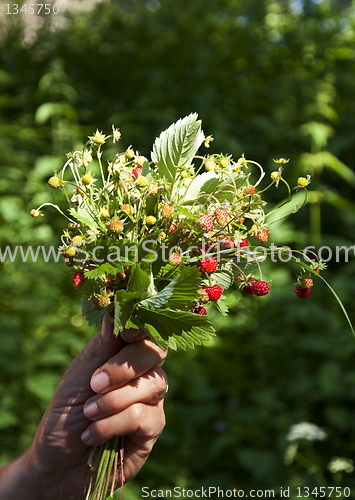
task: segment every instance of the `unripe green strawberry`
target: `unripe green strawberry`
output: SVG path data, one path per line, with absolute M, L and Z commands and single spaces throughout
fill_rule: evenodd
M 48 181 L 49 186 L 53 188 L 57 188 L 61 185 L 60 180 L 57 176 L 52 176 Z
M 124 227 L 122 222 L 118 220 L 112 220 L 109 225 L 109 230 L 117 234 L 119 234 L 123 232 Z
M 139 176 L 137 179 L 137 185 L 140 187 L 145 187 L 147 186 L 149 182 L 147 178 L 143 176 Z
M 306 289 L 310 289 L 313 285 L 313 279 L 309 277 L 303 277 L 305 278 L 301 278 L 300 281 L 302 288 Z
M 225 226 L 227 223 L 229 219 L 229 214 L 228 210 L 220 208 L 215 211 L 214 216 L 216 220 L 217 223 L 221 226 Z
M 200 216 L 198 220 L 198 224 L 203 231 L 207 232 L 212 230 L 214 222 L 212 216 L 207 214 L 204 214 Z
M 92 177 L 91 172 L 87 172 L 89 173 L 84 174 L 82 178 L 82 181 L 84 185 L 89 185 L 92 181 Z
M 151 183 L 148 188 L 148 193 L 153 196 L 158 194 L 159 192 L 159 187 L 153 183 Z
M 125 153 L 126 158 L 130 160 L 134 158 L 135 155 L 133 150 L 129 148 L 128 148 Z
M 157 220 L 156 217 L 152 216 L 147 216 L 145 220 L 145 221 L 148 226 L 152 226 L 156 224 Z
M 66 254 L 70 257 L 74 257 L 76 255 L 76 251 L 73 247 L 69 247 L 66 251 Z
M 31 209 L 30 214 L 32 217 L 36 218 L 40 216 L 41 215 L 41 211 L 40 211 L 36 209 Z
M 100 215 L 102 218 L 106 218 L 110 216 L 108 215 L 110 215 L 108 210 L 106 209 L 102 209 L 100 213 Z
M 176 209 L 172 206 L 168 204 L 164 204 L 161 212 L 163 217 L 167 218 L 172 216 L 174 214 L 175 210 Z
M 140 156 L 136 159 L 136 163 L 138 167 L 143 167 L 144 163 L 148 161 L 146 157 L 142 156 Z
M 133 210 L 133 206 L 129 204 L 124 204 L 122 207 L 122 211 L 126 212 L 128 214 L 132 214 L 134 209 Z
M 107 308 L 111 303 L 111 300 L 109 296 L 107 295 L 102 295 L 98 297 L 94 297 L 94 298 L 92 301 L 92 305 L 94 309 L 98 310 Z
M 177 266 L 181 264 L 183 259 L 181 255 L 175 252 L 169 256 L 169 263 L 174 266 Z
M 81 235 L 77 235 L 72 238 L 72 243 L 74 243 L 76 247 L 80 247 L 84 245 L 85 243 L 84 237 Z
M 254 230 L 253 234 L 252 235 L 254 239 L 258 242 L 262 243 L 266 243 L 268 241 L 269 235 L 268 230 L 264 228 L 264 229 L 257 230 L 259 229 Z M 254 227 L 253 225 L 252 230 Z
M 229 164 L 229 160 L 226 158 L 221 158 L 220 161 L 220 165 L 223 169 L 228 168 Z
M 208 171 L 214 171 L 216 167 L 216 164 L 213 158 L 210 158 L 206 160 L 204 165 L 207 172 Z
M 200 303 L 206 303 L 210 301 L 209 296 L 205 289 L 201 288 L 198 292 L 199 298 L 200 299 L 198 299 Z

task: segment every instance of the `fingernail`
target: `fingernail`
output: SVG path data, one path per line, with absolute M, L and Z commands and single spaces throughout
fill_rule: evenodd
M 86 417 L 90 419 L 92 419 L 96 417 L 99 413 L 100 411 L 95 401 L 93 401 L 89 403 L 84 405 L 83 411 Z
M 110 380 L 108 376 L 105 372 L 101 372 L 96 375 L 93 376 L 91 382 L 91 387 L 96 393 L 100 393 L 109 387 L 110 383 Z
M 90 440 L 90 431 L 91 430 L 87 429 L 82 433 L 81 438 L 81 439 L 86 445 Z

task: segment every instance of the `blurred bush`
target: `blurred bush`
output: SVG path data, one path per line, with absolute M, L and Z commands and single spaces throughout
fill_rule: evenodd
M 354 238 L 355 49 L 355 2 L 335 0 L 219 0 L 201 1 L 143 0 L 98 2 L 62 1 L 59 15 L 0 15 L 0 159 L 0 250 L 18 245 L 58 245 L 63 221 L 50 208 L 40 220 L 29 217 L 29 209 L 49 200 L 62 205 L 63 199 L 47 187 L 47 178 L 65 161 L 65 152 L 78 148 L 97 127 L 108 134 L 113 123 L 122 130 L 122 150 L 131 144 L 147 157 L 155 136 L 173 121 L 194 110 L 200 114 L 205 132 L 215 137 L 211 150 L 259 160 L 269 174 L 276 167 L 272 160 L 281 156 L 291 159 L 284 172 L 292 186 L 299 175 L 312 174 L 311 192 L 306 207 L 294 216 L 269 228 L 273 242 L 301 249 L 306 245 L 325 246 L 352 246 Z M 165 365 L 171 387 L 166 400 L 167 426 L 144 469 L 126 491 L 127 500 L 141 498 L 141 487 L 162 488 L 184 487 L 190 489 L 212 485 L 246 490 L 294 486 L 309 485 L 338 485 L 354 487 L 353 473 L 328 471 L 327 465 L 335 455 L 351 459 L 354 449 L 354 340 L 337 303 L 323 283 L 317 281 L 307 302 L 298 300 L 293 292 L 295 267 L 264 262 L 264 279 L 272 281 L 270 295 L 262 298 L 242 297 L 236 289 L 227 296 L 232 310 L 229 318 L 213 317 L 219 336 L 207 346 L 190 353 L 171 353 Z M 0 463 L 5 463 L 26 449 L 63 371 L 94 332 L 84 324 L 80 314 L 79 293 L 72 289 L 70 276 L 63 262 L 22 262 L 19 255 L 13 262 L 7 257 L 1 265 L 0 434 Z M 324 275 L 336 289 L 353 319 L 354 263 L 352 250 L 348 262 L 331 260 Z M 327 433 L 327 441 L 304 441 L 291 453 L 286 437 L 290 426 L 302 421 L 315 423 Z M 270 203 L 280 203 L 286 194 L 275 190 L 268 193 Z

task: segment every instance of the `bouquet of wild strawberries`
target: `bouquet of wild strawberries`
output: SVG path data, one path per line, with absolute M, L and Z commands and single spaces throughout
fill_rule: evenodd
M 69 221 L 63 233 L 61 249 L 67 264 L 73 271 L 73 286 L 78 289 L 85 286 L 82 298 L 82 310 L 90 325 L 100 325 L 106 311 L 112 315 L 116 335 L 124 328 L 141 328 L 161 347 L 174 349 L 192 347 L 210 339 L 215 331 L 208 317 L 208 307 L 216 307 L 224 316 L 229 312 L 224 299 L 224 291 L 237 281 L 240 290 L 247 294 L 266 295 L 270 285 L 262 279 L 260 262 L 268 251 L 263 245 L 269 236 L 262 194 L 257 188 L 265 173 L 260 165 L 243 157 L 235 162 L 231 156 L 220 154 L 196 156 L 203 142 L 207 148 L 213 137 L 205 137 L 196 114 L 191 114 L 172 125 L 155 140 L 150 162 L 131 148 L 116 154 L 104 170 L 102 159 L 102 148 L 110 137 L 117 142 L 122 134 L 114 126 L 112 135 L 106 136 L 98 131 L 89 138 L 82 151 L 71 152 L 62 170 L 49 179 L 49 186 L 64 191 L 70 207 L 68 215 L 55 206 Z M 119 449 L 123 450 L 122 442 L 115 438 L 99 449 L 94 449 L 90 461 L 93 473 L 87 498 L 106 499 L 112 470 L 119 466 Z M 307 299 L 313 284 L 312 278 L 324 267 L 319 261 L 302 264 L 295 290 L 298 297 Z M 271 184 L 278 186 L 281 181 L 290 189 L 282 176 L 283 165 L 287 160 L 279 159 L 279 169 L 271 174 Z M 258 168 L 259 178 L 254 184 L 250 183 L 250 165 Z M 97 158 L 101 182 L 92 173 L 94 151 Z M 305 190 L 310 178 L 300 177 L 296 188 Z M 40 216 L 43 205 L 31 211 L 33 217 Z M 253 263 L 257 273 L 249 272 Z M 69 169 L 71 178 L 64 179 Z

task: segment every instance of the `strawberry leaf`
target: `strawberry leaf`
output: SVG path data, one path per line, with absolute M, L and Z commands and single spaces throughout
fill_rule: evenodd
M 130 319 L 134 309 L 137 304 L 141 298 L 141 292 L 139 291 L 131 292 L 123 290 L 118 290 L 115 294 L 115 304 L 114 327 L 114 331 L 115 335 L 118 335 L 120 326 L 121 327 L 125 328 L 127 323 Z
M 211 277 L 212 281 L 221 286 L 223 290 L 228 289 L 233 283 L 236 277 L 234 270 L 235 269 L 232 263 L 228 262 L 221 262 L 215 272 L 211 273 Z
M 167 309 L 186 309 L 191 306 L 193 301 L 196 300 L 198 289 L 199 291 L 201 278 L 199 270 L 195 267 L 189 267 L 182 269 L 181 273 L 177 276 L 162 290 L 153 296 L 146 299 L 141 302 L 141 305 L 149 309 L 159 309 L 163 307 Z
M 138 292 L 138 291 L 143 293 L 147 291 L 150 286 L 151 282 L 149 275 L 145 272 L 142 269 L 138 264 L 132 266 L 130 279 L 128 284 L 128 288 L 127 288 L 129 292 Z
M 227 303 L 227 297 L 224 295 L 222 295 L 219 300 L 215 302 L 215 304 L 219 312 L 224 316 L 228 316 L 229 309 Z
M 79 207 L 77 209 L 73 208 L 70 208 L 69 213 L 80 222 L 86 225 L 92 229 L 95 230 L 98 226 L 95 220 L 91 214 L 86 210 Z
M 208 340 L 216 333 L 209 319 L 205 316 L 201 316 L 190 312 L 178 311 L 167 309 L 152 310 L 140 305 L 138 308 L 138 314 L 144 325 L 145 329 L 147 329 L 153 337 L 159 335 L 160 342 L 165 341 L 167 346 L 175 350 L 179 347 L 185 349 L 188 347 L 192 348 L 196 345 L 200 345 L 204 341 Z
M 92 302 L 84 293 L 81 300 L 81 307 L 83 316 L 85 317 L 87 321 L 89 326 L 94 326 L 99 327 L 102 323 L 103 317 L 107 311 L 111 306 L 108 308 L 97 310 L 92 307 Z
M 157 166 L 160 177 L 164 177 L 173 187 L 178 173 L 177 166 L 189 166 L 202 143 L 204 139 L 204 135 L 201 129 L 201 121 L 197 119 L 197 114 L 193 113 L 171 125 L 167 130 L 163 131 L 154 143 L 151 155 L 153 161 Z
M 108 263 L 105 263 L 89 271 L 85 271 L 84 275 L 85 275 L 86 278 L 96 280 L 105 278 L 106 273 L 107 274 L 115 276 L 118 272 L 123 272 L 123 267 L 118 265 L 114 266 L 113 265 Z

